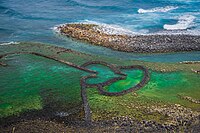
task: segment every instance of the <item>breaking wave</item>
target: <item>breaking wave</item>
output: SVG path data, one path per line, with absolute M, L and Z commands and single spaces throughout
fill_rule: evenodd
M 195 19 L 195 17 L 191 15 L 184 15 L 180 17 L 179 18 L 177 23 L 173 25 L 165 24 L 163 27 L 164 29 L 169 30 L 185 30 L 191 27 L 192 27 L 193 22 Z
M 72 24 L 76 23 L 74 24 L 94 24 L 98 26 L 94 28 L 96 29 L 95 30 L 102 32 L 106 34 L 113 35 L 135 35 L 136 33 L 123 27 L 116 25 L 102 23 L 94 21 L 86 20 L 79 22 L 75 22 Z M 60 31 L 58 27 L 66 24 L 59 24 L 61 25 L 57 25 L 54 27 L 50 29 L 53 29 L 54 32 L 59 33 Z
M 167 6 L 165 7 L 158 7 L 150 9 L 138 9 L 138 13 L 147 13 L 160 12 L 166 12 L 177 9 L 178 7 L 171 6 Z
M 126 35 L 130 35 L 137 34 L 132 31 L 118 25 L 109 24 L 101 23 L 94 21 L 85 20 L 83 23 L 90 24 L 95 24 L 99 26 L 95 27 L 95 31 L 96 30 L 100 31 L 106 34 L 113 35 L 123 35 L 121 34 Z
M 3 45 L 1 46 L 5 45 L 18 44 L 19 44 L 19 42 L 15 42 L 11 41 L 11 42 L 4 43 L 0 43 L 0 45 Z

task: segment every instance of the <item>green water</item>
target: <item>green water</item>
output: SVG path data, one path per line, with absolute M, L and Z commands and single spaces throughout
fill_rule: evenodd
M 82 104 L 80 90 L 80 78 L 89 74 L 79 70 L 51 60 L 31 55 L 13 55 L 0 60 L 10 65 L 7 67 L 0 66 L 0 117 L 6 117 L 12 115 L 16 115 L 27 111 L 40 110 L 48 107 L 54 111 L 62 111 L 66 112 L 70 109 L 78 107 Z M 129 108 L 121 108 L 123 104 L 129 105 L 138 102 L 140 97 L 145 97 L 153 100 L 171 104 L 180 104 L 186 107 L 189 107 L 196 110 L 200 110 L 200 105 L 192 103 L 188 101 L 179 98 L 178 95 L 189 96 L 200 101 L 200 75 L 194 73 L 181 71 L 177 72 L 171 72 L 163 73 L 150 70 L 150 80 L 147 85 L 136 92 L 139 98 L 132 94 L 128 94 L 123 96 L 115 97 L 102 96 L 98 94 L 93 94 L 88 96 L 92 108 L 96 107 L 97 111 L 100 107 L 108 110 L 114 108 L 121 109 L 123 115 L 124 111 L 129 112 Z M 142 70 L 122 70 L 123 73 L 127 74 L 127 78 L 125 80 L 121 80 L 103 88 L 110 92 L 117 92 L 131 87 L 139 83 L 143 76 Z M 89 79 L 86 81 L 89 83 L 102 83 L 111 78 L 121 76 L 116 74 L 107 67 L 100 65 L 90 65 L 88 68 L 99 72 L 98 77 Z M 64 58 L 68 61 L 76 63 L 77 62 L 83 63 L 90 60 L 95 57 L 84 55 L 80 56 L 66 53 L 60 55 L 60 58 Z M 45 49 L 45 47 L 35 47 L 34 48 L 37 52 L 39 48 L 42 52 L 42 49 L 48 51 L 44 53 L 52 54 L 53 48 Z M 114 62 L 117 64 L 123 63 L 123 61 L 118 61 L 107 58 L 107 62 Z M 96 87 L 89 90 L 92 91 L 97 91 Z M 6 51 L 14 50 L 7 47 Z
M 173 72 L 165 73 L 150 71 L 151 78 L 149 82 L 146 86 L 135 92 L 120 96 L 116 97 L 114 96 L 112 97 L 99 95 L 98 91 L 91 89 L 88 90 L 88 97 L 91 108 L 93 112 L 93 119 L 97 120 L 101 119 L 117 117 L 126 116 L 140 120 L 151 120 L 156 121 L 162 123 L 166 122 L 169 119 L 161 113 L 146 113 L 149 108 L 161 107 L 162 106 L 168 107 L 178 104 L 193 111 L 200 111 L 200 104 L 193 103 L 190 101 L 180 98 L 179 94 L 183 96 L 188 96 L 196 100 L 200 100 L 200 75 L 192 73 L 184 72 Z M 138 80 L 143 76 L 138 76 L 142 73 L 139 71 L 132 71 L 132 74 L 129 75 L 126 80 L 119 81 L 105 88 L 109 91 L 114 92 L 120 91 L 126 89 L 135 84 L 137 84 Z M 133 75 L 139 73 L 141 73 L 136 76 Z
M 142 89 L 138 91 L 138 94 L 141 95 L 152 98 L 157 99 L 168 102 L 177 103 L 182 104 L 188 106 L 194 106 L 190 102 L 183 100 L 178 97 L 178 95 L 182 95 L 191 97 L 195 99 L 200 100 L 200 75 L 194 73 L 182 72 L 162 73 L 156 72 L 152 72 L 150 82 Z M 195 105 L 199 107 L 200 107 L 200 105 Z
M 110 92 L 117 92 L 128 89 L 134 86 L 140 82 L 143 76 L 143 72 L 139 70 L 123 70 L 122 72 L 126 74 L 127 74 L 127 78 L 125 80 L 121 80 L 115 83 L 114 83 L 107 87 L 105 88 Z
M 95 65 L 88 65 L 90 66 L 86 67 L 90 69 L 98 72 L 98 76 L 95 78 L 91 78 L 86 81 L 87 83 L 92 84 L 96 84 L 104 82 L 115 77 L 120 77 L 120 75 L 116 74 L 109 68 L 105 66 L 101 65 L 97 65 L 99 64 Z
M 10 66 L 6 67 L 1 67 L 0 70 L 0 115 L 1 117 L 10 115 L 15 114 L 29 110 L 37 109 L 38 110 L 42 108 L 47 105 L 51 105 L 55 109 L 62 109 L 62 111 L 67 111 L 68 109 L 81 104 L 80 91 L 79 78 L 84 73 L 78 70 L 56 62 L 46 59 L 39 57 L 28 55 L 21 55 L 19 56 L 8 57 L 6 63 Z

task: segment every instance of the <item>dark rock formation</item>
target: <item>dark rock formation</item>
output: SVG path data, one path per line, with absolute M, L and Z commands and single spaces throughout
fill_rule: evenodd
M 94 45 L 107 47 L 112 49 L 115 50 L 127 52 L 146 53 L 174 52 L 187 51 L 199 51 L 200 49 L 200 36 L 184 35 L 126 35 L 108 34 L 103 31 L 98 25 L 90 24 L 67 24 L 57 27 L 61 34 L 78 40 L 85 41 Z

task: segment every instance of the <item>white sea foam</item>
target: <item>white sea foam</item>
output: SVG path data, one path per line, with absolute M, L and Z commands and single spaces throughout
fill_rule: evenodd
M 68 23 L 66 23 L 64 24 L 55 25 L 54 27 L 50 28 L 52 30 L 57 33 L 60 33 L 60 28 L 58 27 L 61 27 L 65 25 L 66 24 Z
M 184 15 L 178 18 L 178 22 L 177 23 L 173 25 L 165 24 L 163 27 L 164 29 L 169 30 L 185 30 L 193 26 L 193 24 L 192 26 L 194 19 L 195 21 L 195 17 L 191 15 Z
M 95 30 L 97 30 L 106 34 L 113 35 L 123 35 L 121 34 L 126 35 L 135 35 L 136 33 L 128 29 L 117 25 L 109 24 L 101 23 L 94 21 L 92 21 L 86 20 L 81 23 L 91 24 L 95 24 L 99 26 L 95 27 Z
M 85 21 L 75 22 L 71 23 L 72 24 L 94 24 L 98 26 L 94 29 L 97 30 L 106 34 L 115 35 L 128 35 L 132 36 L 137 35 L 181 35 L 179 34 L 184 35 L 200 35 L 200 30 L 198 29 L 192 29 L 182 30 L 182 28 L 181 28 L 177 30 L 164 30 L 157 32 L 152 33 L 147 30 L 149 29 L 144 29 L 137 31 L 139 32 L 134 32 L 126 28 L 118 26 L 118 25 L 107 24 L 94 21 L 87 20 L 83 20 Z M 189 19 L 187 22 L 188 24 L 190 19 L 193 20 L 195 18 L 193 18 L 194 16 L 189 15 L 185 15 L 181 17 L 180 16 L 179 21 L 184 19 L 185 18 Z M 63 26 L 70 23 L 65 23 L 65 24 L 56 25 L 55 27 L 51 28 L 52 29 L 57 33 L 60 33 L 60 29 L 57 27 Z M 184 22 L 179 22 L 182 23 Z
M 106 34 L 115 35 L 135 35 L 136 33 L 128 29 L 121 27 L 117 25 L 108 24 L 96 22 L 96 21 L 85 20 L 80 22 L 74 22 L 70 24 L 94 24 L 98 26 L 94 28 L 96 30 L 102 32 Z M 69 24 L 71 23 L 67 23 L 63 24 L 57 25 L 55 27 L 51 28 L 54 32 L 59 33 L 60 33 L 60 29 L 57 27 L 61 27 L 65 25 L 65 24 Z
M 12 42 L 2 43 L 0 45 L 8 45 L 15 44 L 19 44 L 19 42 L 15 42 L 11 41 Z
M 171 6 L 167 6 L 165 7 L 158 7 L 150 9 L 138 9 L 138 13 L 147 13 L 160 12 L 166 12 L 177 9 L 178 7 Z

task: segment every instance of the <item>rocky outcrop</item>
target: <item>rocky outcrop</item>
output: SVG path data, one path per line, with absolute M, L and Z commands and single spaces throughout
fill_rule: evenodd
M 107 47 L 112 49 L 115 50 L 127 52 L 148 53 L 170 52 L 189 51 L 199 51 L 200 49 L 200 36 L 184 35 L 139 35 L 117 34 L 109 34 L 102 29 L 102 31 L 100 25 L 90 24 L 66 24 L 57 27 L 58 31 L 63 35 L 67 36 L 68 37 L 74 38 L 78 40 L 85 41 L 87 42 L 95 45 Z
M 199 104 L 200 104 L 200 100 L 195 99 L 191 97 L 182 95 L 178 95 L 180 98 L 188 101 L 192 103 Z

